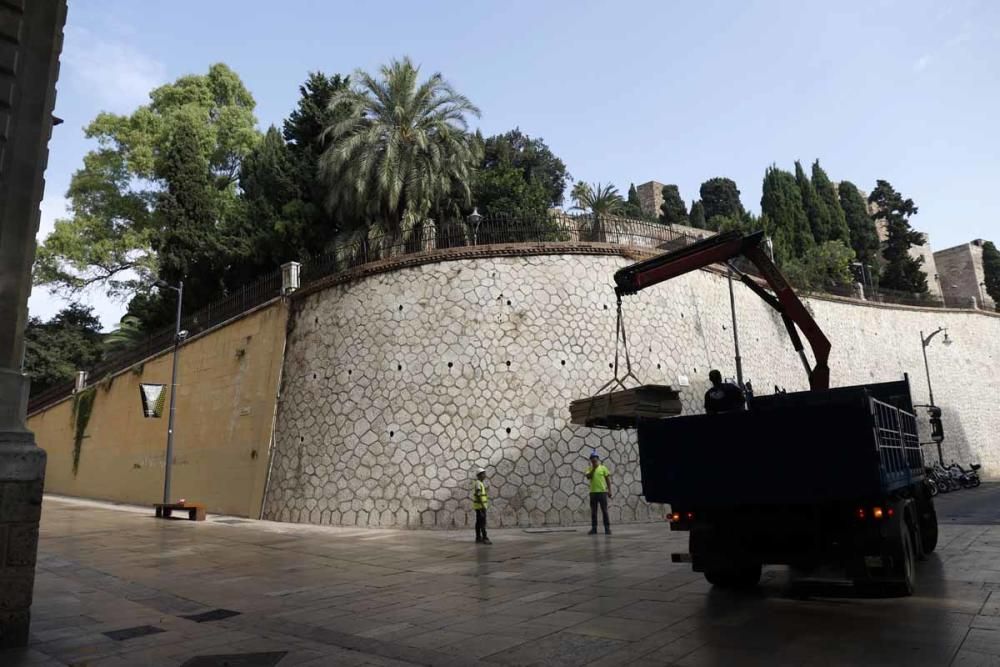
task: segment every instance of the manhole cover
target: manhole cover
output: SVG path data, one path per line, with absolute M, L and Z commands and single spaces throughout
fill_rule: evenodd
M 197 656 L 182 663 L 181 667 L 274 667 L 288 654 L 287 650 L 277 652 L 269 652 L 238 654 L 228 654 Z
M 114 631 L 104 632 L 104 635 L 116 641 L 121 641 L 144 636 L 165 632 L 162 628 L 148 625 L 144 625 Z
M 221 620 L 240 615 L 240 612 L 223 609 L 217 609 L 209 611 L 190 615 L 184 615 L 179 617 L 199 623 Z

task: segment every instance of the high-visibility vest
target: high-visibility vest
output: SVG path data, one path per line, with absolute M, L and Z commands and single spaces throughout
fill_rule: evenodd
M 488 495 L 485 483 L 477 479 L 475 481 L 473 497 L 473 509 L 479 510 L 488 508 Z

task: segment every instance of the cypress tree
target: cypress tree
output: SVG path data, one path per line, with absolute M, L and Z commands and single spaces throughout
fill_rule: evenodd
M 845 214 L 840 204 L 838 194 L 828 176 L 819 163 L 817 159 L 812 166 L 812 185 L 827 211 L 829 226 L 829 235 L 828 240 L 842 241 L 845 245 L 850 245 L 850 233 L 847 223 Z
M 866 201 L 854 184 L 848 181 L 841 181 L 838 186 L 839 202 L 844 213 L 849 232 L 849 243 L 859 261 L 869 266 L 869 270 L 878 271 L 880 260 L 879 254 L 880 243 L 874 222 L 869 215 Z
M 745 212 L 740 199 L 740 193 L 734 181 L 728 178 L 716 177 L 703 182 L 700 188 L 701 201 L 704 207 L 705 218 L 709 220 L 717 216 L 723 216 L 740 220 Z
M 795 179 L 800 192 L 801 199 L 809 224 L 813 238 L 818 244 L 830 239 L 830 216 L 823 201 L 819 198 L 813 185 L 805 174 L 800 162 L 795 161 Z
M 660 207 L 660 214 L 659 219 L 662 223 L 670 225 L 677 224 L 688 224 L 688 212 L 684 202 L 679 193 L 678 185 L 664 185 L 661 192 L 663 201 Z
M 776 256 L 782 261 L 803 257 L 815 243 L 803 205 L 800 190 L 793 175 L 773 165 L 767 169 L 763 182 L 761 203 L 762 217 L 766 216 L 771 227 Z
M 689 226 L 700 229 L 707 229 L 704 207 L 700 200 L 698 200 L 693 202 L 690 210 L 689 221 Z

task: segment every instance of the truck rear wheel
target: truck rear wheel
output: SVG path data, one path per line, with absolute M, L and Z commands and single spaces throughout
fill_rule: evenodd
M 887 583 L 886 589 L 888 593 L 900 596 L 911 596 L 914 590 L 915 572 L 915 563 L 917 559 L 913 533 L 905 521 L 899 521 L 901 531 L 900 542 L 900 553 L 893 566 L 893 580 Z
M 752 588 L 758 584 L 762 573 L 762 567 L 760 563 L 745 564 L 729 567 L 705 570 L 704 575 L 709 583 L 720 588 L 729 589 L 741 589 Z

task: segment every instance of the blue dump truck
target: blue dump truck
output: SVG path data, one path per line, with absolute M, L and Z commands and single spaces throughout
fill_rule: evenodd
M 718 263 L 727 264 L 745 284 L 779 312 L 809 378 L 810 391 L 753 397 L 745 410 L 659 419 L 636 418 L 643 491 L 646 501 L 670 504 L 672 530 L 689 531 L 689 553 L 672 555 L 676 562 L 688 561 L 715 586 L 736 588 L 757 585 L 764 564 L 785 564 L 806 572 L 834 566 L 867 592 L 908 595 L 914 590 L 914 563 L 936 547 L 938 530 L 934 505 L 927 486 L 908 380 L 830 388 L 828 361 L 830 343 L 761 246 L 762 235 L 731 232 L 620 269 L 615 275 L 618 299 L 688 271 Z M 757 277 L 738 269 L 732 261 L 741 256 L 758 268 Z M 805 354 L 797 330 L 801 330 L 811 345 L 814 363 Z

